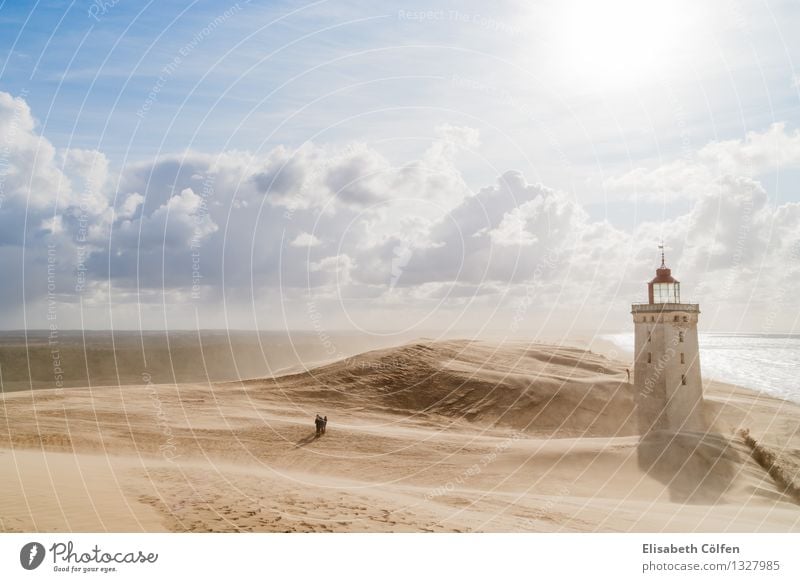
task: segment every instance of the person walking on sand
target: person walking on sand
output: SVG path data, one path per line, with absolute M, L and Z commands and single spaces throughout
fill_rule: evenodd
M 324 416 L 322 420 L 322 433 L 324 434 L 326 433 L 327 421 L 328 421 L 327 416 Z
M 315 433 L 318 437 L 320 435 L 323 429 L 323 427 L 322 422 L 323 424 L 322 418 L 318 413 L 315 418 Z
M 630 371 L 627 367 L 625 370 L 627 375 L 627 382 L 630 383 Z

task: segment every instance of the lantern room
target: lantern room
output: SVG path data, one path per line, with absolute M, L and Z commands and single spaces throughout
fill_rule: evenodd
M 656 277 L 651 280 L 648 284 L 648 288 L 649 304 L 680 303 L 680 282 L 671 276 L 671 270 L 666 267 L 664 258 L 663 245 L 662 246 L 662 261 L 660 266 L 656 271 Z

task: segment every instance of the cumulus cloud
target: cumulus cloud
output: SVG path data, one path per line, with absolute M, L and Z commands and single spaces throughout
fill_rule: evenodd
M 748 132 L 744 139 L 713 142 L 700 149 L 698 159 L 701 163 L 710 164 L 719 174 L 734 174 L 753 176 L 778 168 L 797 167 L 800 163 L 800 131 L 787 131 L 785 123 L 774 123 L 765 132 Z
M 290 245 L 303 248 L 317 246 L 323 243 L 322 241 L 311 233 L 303 232 L 296 237 L 291 241 Z
M 140 194 L 135 192 L 128 195 L 120 207 L 117 211 L 117 216 L 121 219 L 132 219 L 144 201 L 144 197 Z
M 3 204 L 26 204 L 35 209 L 47 207 L 61 189 L 68 193 L 68 184 L 63 174 L 56 165 L 56 152 L 51 144 L 37 135 L 34 130 L 36 124 L 26 101 L 20 97 L 14 98 L 9 93 L 0 92 L 0 136 L 2 136 L 2 149 L 0 155 L 2 177 L 0 194 Z
M 58 301 L 111 305 L 162 303 L 219 305 L 220 301 L 260 307 L 311 296 L 370 314 L 383 307 L 394 313 L 417 312 L 419 305 L 497 308 L 506 299 L 528 311 L 562 305 L 601 307 L 641 299 L 643 282 L 653 274 L 657 240 L 667 238 L 675 273 L 710 301 L 714 296 L 745 302 L 755 289 L 783 289 L 800 275 L 800 204 L 771 205 L 757 175 L 779 164 L 783 167 L 800 164 L 800 137 L 779 124 L 741 139 L 708 144 L 692 157 L 610 178 L 605 187 L 631 192 L 694 197 L 680 216 L 623 230 L 593 217 L 566 192 L 528 181 L 521 171 L 507 170 L 492 183 L 473 191 L 459 170 L 459 153 L 480 146 L 479 132 L 469 127 L 439 126 L 418 159 L 395 165 L 367 144 L 320 145 L 308 143 L 296 148 L 278 147 L 263 153 L 238 152 L 170 154 L 117 169 L 100 151 L 58 149 L 36 133 L 36 124 L 24 100 L 0 92 L 0 269 L 26 278 L 9 276 L 0 287 L 0 299 L 8 314 L 47 295 L 47 252 L 57 249 Z
M 505 215 L 497 228 L 488 232 L 493 242 L 501 246 L 526 246 L 531 245 L 537 242 L 537 238 L 531 231 L 527 229 L 527 219 L 524 211 L 522 207 L 518 207 Z
M 495 185 L 483 188 L 473 195 L 467 196 L 447 214 L 431 224 L 427 237 L 428 245 L 413 254 L 407 266 L 403 286 L 433 281 L 454 281 L 473 284 L 481 282 L 512 284 L 524 282 L 532 276 L 530 266 L 549 254 L 557 252 L 564 254 L 564 249 L 573 248 L 587 224 L 586 212 L 563 193 L 537 184 L 529 184 L 520 171 L 508 171 L 498 179 Z
M 763 132 L 749 132 L 741 139 L 712 142 L 706 145 L 688 159 L 670 160 L 656 167 L 639 167 L 620 175 L 607 178 L 603 185 L 609 192 L 622 194 L 626 196 L 668 201 L 703 196 L 721 178 L 732 175 L 737 176 L 756 177 L 770 171 L 800 166 L 800 130 L 788 131 L 784 123 L 774 123 Z
M 204 201 L 190 188 L 185 188 L 178 194 L 174 195 L 150 214 L 141 216 L 138 220 L 127 220 L 120 225 L 112 240 L 115 245 L 119 245 L 120 251 L 160 249 L 164 247 L 171 249 L 188 249 L 193 243 L 197 245 L 209 235 L 217 230 L 217 226 L 207 213 Z
M 345 286 L 349 285 L 352 280 L 352 274 L 357 265 L 353 259 L 345 254 L 341 254 L 333 256 L 328 256 L 323 258 L 318 261 L 312 261 L 309 265 L 310 276 L 309 281 L 310 286 L 314 287 L 326 285 Z

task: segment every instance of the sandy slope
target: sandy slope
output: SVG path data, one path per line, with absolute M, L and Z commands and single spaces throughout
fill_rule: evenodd
M 733 431 L 747 427 L 756 438 L 779 451 L 789 466 L 800 458 L 800 406 L 714 383 L 707 391 L 707 415 L 714 428 L 710 434 L 657 435 L 644 440 L 635 434 L 635 410 L 622 365 L 578 349 L 524 343 L 424 342 L 369 353 L 298 374 L 242 383 L 155 385 L 20 392 L 4 395 L 0 412 L 0 530 L 81 531 L 671 531 L 800 531 L 800 508 L 778 489 Z M 329 434 L 315 440 L 312 421 L 316 411 L 330 416 Z

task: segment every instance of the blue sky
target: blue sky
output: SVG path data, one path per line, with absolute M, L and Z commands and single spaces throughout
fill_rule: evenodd
M 573 279 L 579 255 L 624 248 L 624 256 L 607 257 L 626 266 L 617 277 L 640 281 L 648 274 L 655 244 L 663 236 L 676 260 L 713 298 L 714 278 L 730 278 L 731 271 L 755 284 L 781 289 L 779 269 L 797 260 L 793 243 L 775 239 L 800 200 L 800 153 L 795 155 L 800 127 L 800 74 L 794 60 L 800 55 L 800 5 L 795 2 L 0 2 L 0 91 L 25 102 L 34 126 L 30 131 L 53 149 L 53 172 L 61 174 L 47 212 L 70 218 L 69 196 L 56 194 L 66 184 L 77 193 L 90 171 L 67 152 L 96 152 L 104 168 L 98 194 L 117 218 L 101 218 L 101 208 L 92 219 L 109 227 L 90 250 L 109 265 L 94 272 L 97 285 L 106 277 L 97 323 L 108 324 L 108 304 L 132 304 L 122 317 L 131 326 L 141 319 L 142 287 L 161 297 L 154 324 L 161 326 L 166 306 L 187 291 L 186 284 L 114 276 L 114 256 L 125 257 L 117 237 L 121 204 L 128 200 L 140 235 L 145 222 L 164 206 L 163 255 L 169 255 L 175 208 L 194 214 L 202 204 L 181 191 L 199 194 L 191 176 L 233 175 L 233 190 L 216 199 L 220 207 L 208 216 L 215 228 L 203 233 L 206 262 L 226 260 L 222 248 L 231 240 L 225 225 L 248 200 L 264 227 L 291 206 L 308 213 L 302 232 L 288 229 L 292 241 L 330 223 L 331 233 L 312 239 L 301 272 L 329 272 L 337 282 L 326 299 L 341 299 L 341 275 L 346 272 L 349 299 L 370 296 L 379 313 L 399 292 L 435 297 L 443 285 L 460 285 L 470 298 L 495 295 L 480 305 L 480 314 L 524 292 L 525 278 L 501 268 L 487 279 L 439 279 L 408 259 L 409 271 L 419 273 L 415 285 L 382 288 L 362 271 L 375 257 L 360 254 L 368 247 L 378 255 L 413 231 L 413 256 L 446 262 L 430 249 L 448 245 L 430 234 L 488 188 L 529 193 L 471 234 L 526 253 L 519 256 L 535 265 L 556 243 L 534 249 L 555 231 L 559 217 L 548 217 L 545 236 L 532 230 L 546 204 L 526 197 L 539 184 L 571 209 L 560 243 L 572 245 L 561 279 L 545 282 L 591 311 L 586 298 L 625 299 L 634 295 L 627 282 L 603 280 L 602 291 L 587 291 L 583 279 Z M 242 264 L 241 282 L 251 275 L 250 291 L 232 288 L 240 327 L 252 325 L 254 296 L 271 296 L 279 302 L 309 290 L 274 291 L 275 265 L 265 263 L 262 281 L 256 275 L 257 265 Z M 393 191 L 414 192 L 433 205 L 429 211 L 356 209 L 356 203 L 384 204 Z M 748 299 L 758 287 L 737 297 L 753 317 L 732 326 L 757 327 L 767 316 Z M 696 241 L 685 230 L 691 220 L 711 220 L 710 240 Z M 734 247 L 760 229 L 751 264 Z M 345 179 L 368 182 L 378 172 L 384 181 L 344 195 Z M 334 240 L 342 224 L 360 224 L 358 241 Z M 307 190 L 319 178 L 342 210 Z M 221 273 L 207 291 L 212 304 L 228 292 Z M 60 294 L 66 321 L 76 321 L 76 297 Z M 270 177 L 259 193 L 239 192 L 255 176 Z M 424 167 L 426 186 L 408 180 L 409 167 Z M 510 169 L 524 176 L 524 185 L 501 183 Z M 589 324 L 598 327 L 622 327 L 618 315 Z M 298 169 L 276 180 L 269 164 Z M 498 265 L 476 248 L 486 274 Z M 309 327 L 303 307 L 288 322 Z M 0 321 L 4 326 L 18 326 L 21 320 L 10 312 Z M 703 196 L 715 196 L 714 213 L 702 206 Z M 254 247 L 258 223 L 244 227 Z M 60 245 L 76 244 L 66 225 Z M 768 273 L 764 256 L 782 256 Z M 192 168 L 185 177 L 164 161 Z M 351 318 L 339 313 L 335 326 L 348 326 Z M 725 206 L 739 200 L 739 214 Z M 209 318 L 208 327 L 230 323 Z M 131 274 L 120 258 L 119 273 Z M 23 195 L 31 199 L 33 178 Z
M 488 11 L 481 3 L 223 2 L 109 2 L 89 2 L 3 2 L 0 43 L 4 90 L 13 94 L 28 89 L 27 101 L 43 124 L 42 133 L 59 147 L 99 148 L 111 155 L 145 159 L 160 151 L 216 151 L 225 142 L 229 148 L 255 150 L 280 144 L 298 145 L 311 137 L 328 141 L 399 139 L 398 126 L 410 137 L 430 135 L 435 124 L 474 121 L 496 126 L 496 162 L 513 165 L 524 156 L 509 149 L 509 141 L 528 151 L 552 155 L 529 114 L 541 116 L 541 123 L 557 134 L 572 164 L 582 166 L 623 164 L 679 154 L 681 139 L 679 124 L 684 123 L 696 148 L 709 141 L 735 138 L 782 120 L 797 128 L 798 97 L 792 56 L 798 54 L 797 26 L 800 8 L 793 2 L 715 2 L 702 12 L 688 4 L 674 3 L 693 24 L 673 31 L 703 38 L 677 39 L 664 71 L 639 71 L 636 84 L 620 83 L 621 89 L 593 83 L 594 76 L 578 70 L 574 84 L 553 70 L 575 64 L 562 58 L 559 41 L 580 17 L 580 2 L 569 18 L 560 19 L 558 2 L 500 3 Z M 174 57 L 182 58 L 143 120 L 136 115 Z M 199 33 L 203 37 L 185 58 L 180 53 Z M 426 21 L 403 15 L 416 11 L 433 11 Z M 401 154 L 414 145 L 386 144 Z M 222 21 L 207 35 L 202 30 L 221 17 Z M 353 115 L 361 117 L 338 127 L 332 125 Z M 301 117 L 287 119 L 301 107 L 306 107 Z M 409 107 L 413 113 L 380 110 Z

